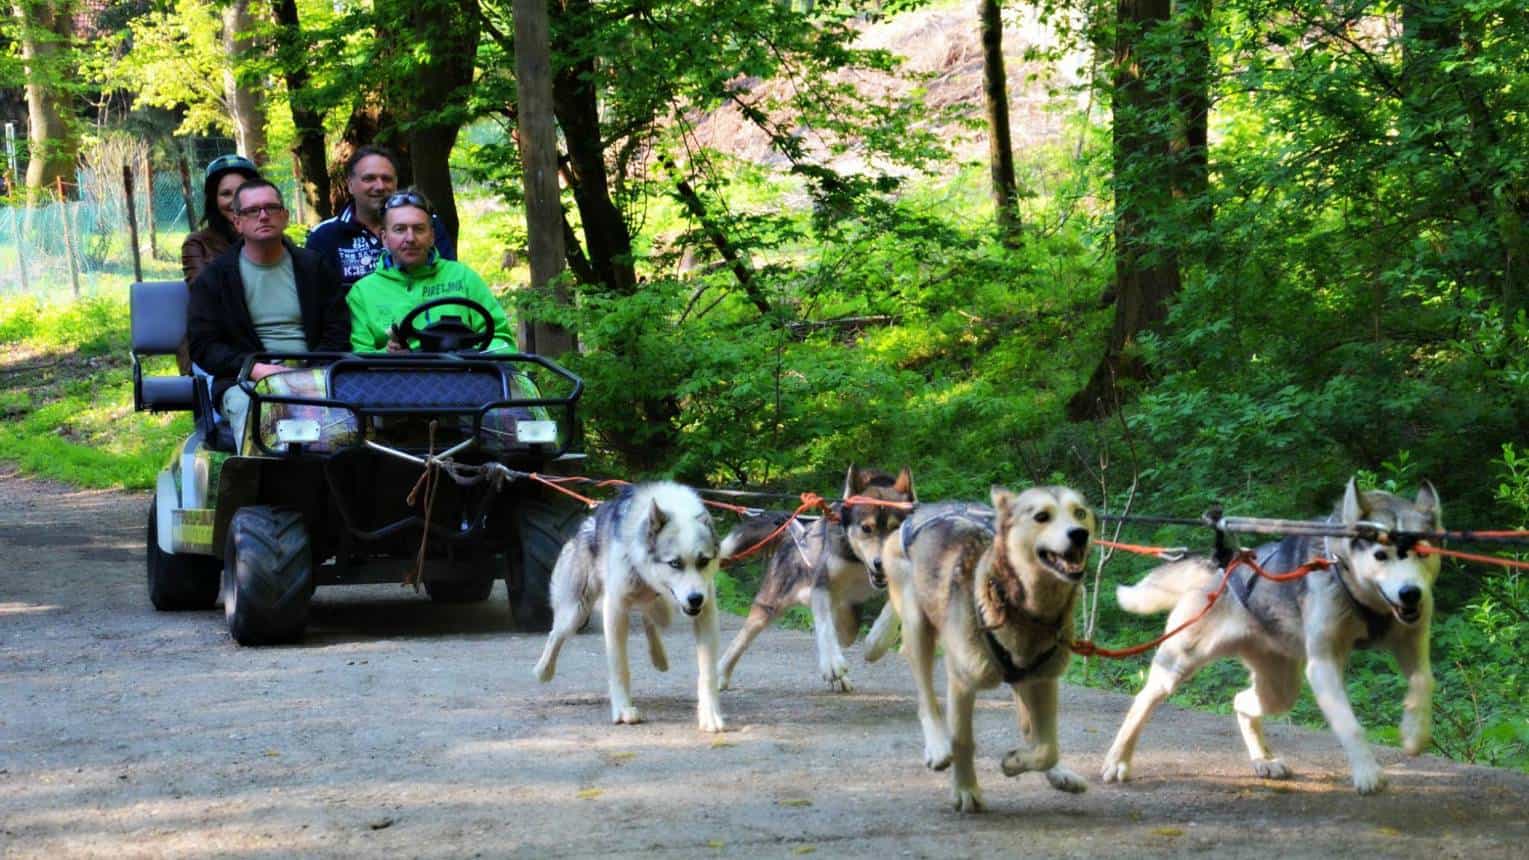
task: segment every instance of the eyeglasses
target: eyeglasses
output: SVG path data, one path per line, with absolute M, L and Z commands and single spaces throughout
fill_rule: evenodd
M 433 214 L 432 208 L 427 200 L 420 193 L 413 191 L 401 191 L 389 196 L 385 201 L 381 210 L 385 212 L 399 206 L 413 206 L 421 209 L 428 213 Z
M 263 214 L 273 218 L 287 211 L 285 206 L 279 203 L 239 208 L 235 213 L 241 217 L 253 218 Z

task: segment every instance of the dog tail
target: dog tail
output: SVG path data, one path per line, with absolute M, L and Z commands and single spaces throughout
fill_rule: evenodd
M 754 547 L 778 529 L 791 516 L 783 512 L 766 512 L 744 520 L 725 536 L 720 546 L 720 555 L 723 560 L 731 558 L 738 553 Z M 773 552 L 786 532 L 781 531 L 762 548 L 762 552 Z
M 1117 588 L 1117 601 L 1122 608 L 1134 614 L 1147 615 L 1165 612 L 1173 608 L 1181 597 L 1187 593 L 1203 588 L 1211 582 L 1216 575 L 1215 563 L 1205 558 L 1191 558 L 1161 566 L 1151 571 L 1139 582 L 1133 586 L 1121 586 Z

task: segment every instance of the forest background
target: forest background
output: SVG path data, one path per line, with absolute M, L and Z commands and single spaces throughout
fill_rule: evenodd
M 7 201 L 14 210 L 51 188 L 75 189 L 103 148 L 137 146 L 167 164 L 191 141 L 220 136 L 285 179 L 311 221 L 344 204 L 338 164 L 357 146 L 378 142 L 402 153 L 404 178 L 433 197 L 469 261 L 523 318 L 559 323 L 579 339 L 562 360 L 586 378 L 585 433 L 594 473 L 768 490 L 836 492 L 847 464 L 912 467 L 921 499 L 984 498 L 990 484 L 1070 483 L 1107 511 L 1194 517 L 1215 502 L 1234 514 L 1310 518 L 1330 511 L 1346 480 L 1411 495 L 1425 477 L 1440 489 L 1449 528 L 1529 527 L 1529 238 L 1529 21 L 1515 0 L 1119 0 L 804 2 L 653 0 L 16 0 L 0 32 L 0 108 L 30 131 Z M 0 291 L 0 457 L 77 484 L 146 487 L 187 422 L 131 413 L 121 277 L 76 298 L 50 284 Z M 1529 634 L 1529 582 L 1505 569 L 1445 562 L 1435 625 L 1437 751 L 1456 759 L 1529 769 L 1529 692 L 1521 667 Z M 543 68 L 556 122 L 563 274 L 545 289 L 529 289 L 522 153 L 523 29 L 540 8 L 550 34 Z M 1089 583 L 1085 629 L 1108 644 L 1143 639 L 1158 624 L 1116 611 L 1111 592 L 1147 562 L 1103 555 Z M 1359 655 L 1349 685 L 1373 740 L 1395 743 L 1403 684 L 1383 657 Z M 1245 673 L 1222 663 L 1177 695 L 1180 702 L 1224 711 Z M 1071 680 L 1135 691 L 1145 664 L 1075 660 Z M 1134 527 L 1120 536 L 1137 543 L 1206 547 L 1205 531 Z M 731 606 L 747 605 L 752 573 L 727 578 Z M 151 259 L 146 276 L 178 277 L 177 266 Z M 1292 718 L 1321 723 L 1308 694 Z

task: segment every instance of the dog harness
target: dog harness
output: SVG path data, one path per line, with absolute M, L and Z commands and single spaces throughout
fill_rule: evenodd
M 984 630 L 984 636 L 1002 672 L 1003 682 L 1013 685 L 1024 681 L 1039 667 L 1043 665 L 1053 657 L 1061 645 L 1060 638 L 1050 648 L 1026 666 L 1021 667 L 1016 665 L 1011 654 L 997 639 L 990 630 Z
M 953 503 L 949 509 L 917 521 L 912 517 L 905 519 L 899 529 L 899 535 L 902 549 L 905 554 L 923 529 L 936 522 L 957 520 L 991 534 L 995 531 L 995 514 L 992 509 L 982 505 L 969 503 Z
M 1362 650 L 1371 647 L 1387 634 L 1391 626 L 1392 616 L 1378 612 L 1358 600 L 1349 586 L 1343 572 L 1347 565 L 1333 554 L 1325 539 L 1322 557 L 1337 567 L 1333 574 L 1354 609 L 1366 626 L 1366 637 L 1355 643 L 1355 647 Z M 1302 543 L 1296 536 L 1258 549 L 1255 558 L 1261 567 L 1284 573 L 1297 567 L 1289 556 Z M 1263 578 L 1251 570 L 1235 572 L 1229 579 L 1230 588 L 1244 608 L 1267 632 L 1272 623 L 1256 610 L 1250 600 L 1253 590 Z M 1304 577 L 1297 582 L 1299 588 L 1306 589 L 1306 581 Z

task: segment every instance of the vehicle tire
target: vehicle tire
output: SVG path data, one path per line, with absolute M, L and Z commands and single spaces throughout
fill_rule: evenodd
M 290 643 L 300 639 L 305 629 L 314 586 L 312 553 L 307 528 L 299 511 L 262 505 L 239 508 L 229 525 L 223 581 L 225 615 L 231 636 L 242 646 Z
M 163 552 L 158 545 L 157 502 L 150 500 L 146 533 L 147 581 L 150 601 L 157 611 L 177 611 L 208 610 L 215 607 L 218 596 L 221 559 L 193 554 Z
M 563 544 L 576 533 L 588 512 L 588 508 L 575 500 L 560 495 L 555 498 L 534 497 L 523 500 L 516 511 L 520 550 L 520 565 L 510 584 L 510 599 L 516 626 L 525 631 L 544 632 L 550 629 L 552 619 L 549 592 L 551 574 Z

